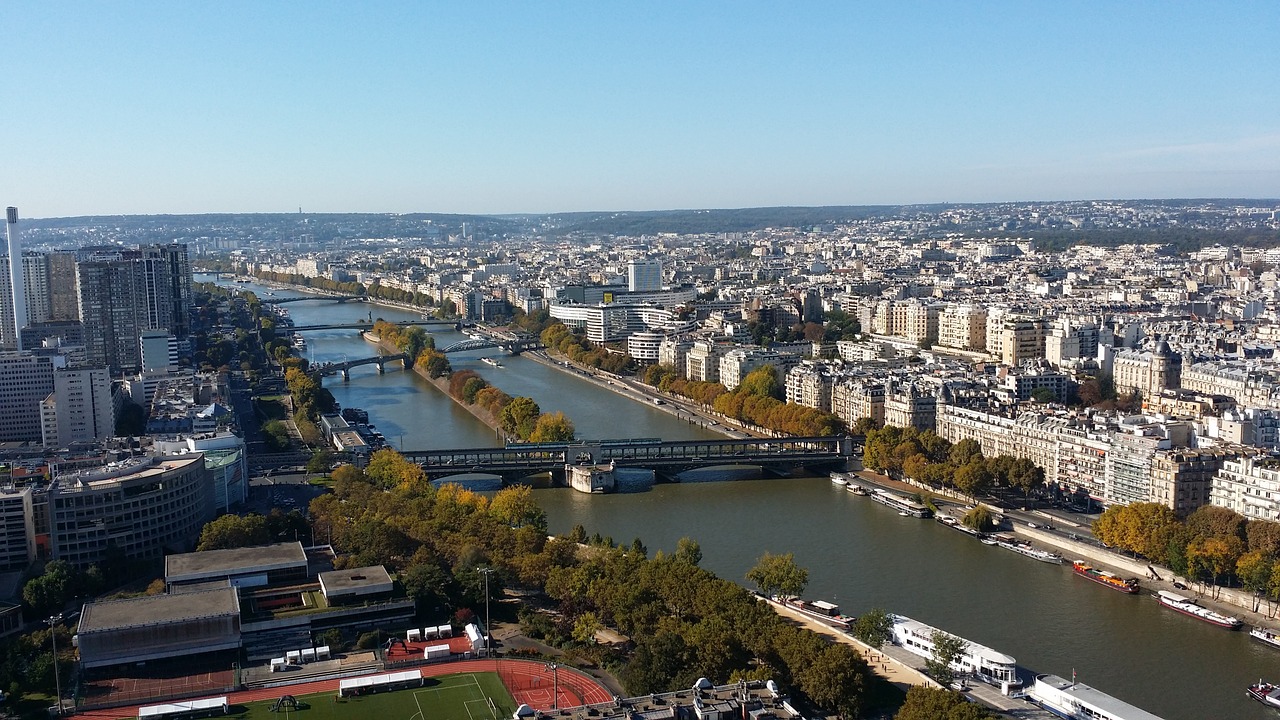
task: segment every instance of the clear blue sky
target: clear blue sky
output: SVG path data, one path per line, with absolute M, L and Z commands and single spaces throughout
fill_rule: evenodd
M 6 99 L 0 118 L 0 205 L 17 205 L 24 216 L 185 212 L 515 212 L 1153 197 L 1280 197 L 1280 2 L 723 2 L 595 2 L 578 3 L 32 2 L 5 4 L 0 50 Z

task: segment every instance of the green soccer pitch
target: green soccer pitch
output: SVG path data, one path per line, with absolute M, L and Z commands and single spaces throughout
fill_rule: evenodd
M 250 720 L 350 720 L 354 718 L 369 718 L 377 720 L 505 720 L 511 718 L 516 708 L 514 700 L 496 673 L 466 673 L 426 679 L 423 687 L 381 692 L 353 697 L 336 698 L 336 692 L 294 696 L 307 708 L 298 710 L 288 709 L 270 712 L 275 700 L 251 703 L 232 707 L 228 717 Z M 281 695 L 288 694 L 288 687 L 281 687 Z

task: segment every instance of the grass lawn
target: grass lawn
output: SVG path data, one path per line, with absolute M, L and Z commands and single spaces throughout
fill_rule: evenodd
M 356 718 L 373 718 L 377 720 L 500 720 L 511 717 L 517 705 L 496 673 L 468 673 L 426 679 L 423 687 L 344 698 L 335 698 L 336 692 L 297 697 L 309 706 L 305 709 L 270 712 L 275 701 L 233 706 L 228 716 L 248 720 L 346 720 Z M 281 695 L 288 693 L 288 687 L 279 688 Z
M 288 412 L 283 400 L 285 396 L 261 396 L 256 399 L 256 407 L 261 420 L 264 422 L 271 420 L 283 420 L 287 418 Z

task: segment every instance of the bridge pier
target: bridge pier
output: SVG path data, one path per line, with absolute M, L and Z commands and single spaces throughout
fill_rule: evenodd
M 377 370 L 379 375 L 385 374 L 385 365 L 383 361 L 377 361 L 376 364 Z
M 349 368 L 341 368 L 340 372 L 343 382 L 349 382 Z

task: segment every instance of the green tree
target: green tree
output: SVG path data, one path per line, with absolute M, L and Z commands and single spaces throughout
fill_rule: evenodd
M 778 594 L 788 597 L 795 597 L 800 595 L 807 584 L 808 576 L 807 570 L 798 566 L 795 562 L 793 553 L 779 554 L 765 552 L 747 573 L 745 578 L 755 584 L 764 595 L 771 596 Z
M 526 397 L 517 397 L 503 407 L 499 415 L 499 423 L 502 430 L 508 434 L 523 439 L 528 439 L 534 430 L 537 420 L 541 413 L 539 406 L 533 399 Z
M 779 400 L 783 398 L 783 388 L 779 382 L 776 369 L 771 365 L 766 365 L 749 372 L 735 391 L 739 394 L 761 397 L 771 397 Z
M 276 420 L 270 420 L 262 425 L 262 431 L 264 435 L 264 440 L 269 448 L 274 451 L 282 451 L 287 449 L 290 445 L 290 436 L 287 427 L 282 421 Z
M 1031 393 L 1031 399 L 1037 402 L 1044 403 L 1049 403 L 1054 402 L 1058 399 L 1056 393 L 1048 387 L 1037 387 Z
M 982 459 L 981 455 L 971 456 L 970 460 L 956 469 L 953 475 L 953 483 L 957 489 L 975 499 L 989 491 L 993 482 L 993 477 L 986 464 Z
M 893 620 L 883 609 L 874 608 L 859 615 L 854 624 L 852 631 L 855 637 L 868 645 L 877 648 L 881 647 L 892 638 Z
M 983 457 L 981 446 L 978 441 L 971 438 L 966 438 L 957 443 L 952 446 L 948 454 L 948 461 L 954 466 L 959 467 L 964 465 L 975 459 L 982 459 Z
M 962 518 L 961 521 L 964 526 L 980 532 L 989 532 L 995 529 L 996 525 L 991 513 L 986 506 L 979 505 L 968 511 Z
M 327 450 L 319 450 L 313 453 L 306 466 L 307 473 L 314 473 L 318 474 L 328 472 L 333 462 L 333 454 Z
M 925 673 L 945 687 L 949 687 L 955 679 L 955 672 L 952 667 L 953 663 L 961 657 L 968 647 L 968 642 L 963 639 L 940 630 L 935 629 L 930 638 L 933 645 L 931 656 L 926 661 Z
M 806 695 L 819 706 L 836 710 L 845 718 L 859 717 L 866 688 L 868 669 L 865 661 L 853 647 L 842 643 L 833 643 L 826 646 L 802 671 L 798 679 Z
M 246 516 L 224 515 L 206 524 L 202 530 L 197 547 L 198 551 L 238 548 L 269 544 L 272 539 L 268 530 L 265 516 L 254 513 Z
M 1258 550 L 1252 550 L 1241 555 L 1237 562 L 1235 571 L 1245 589 L 1254 593 L 1252 611 L 1257 612 L 1259 607 L 1260 597 L 1266 592 L 1273 569 L 1274 559 L 1263 552 Z
M 569 441 L 574 439 L 575 431 L 573 423 L 560 410 L 555 412 L 542 414 L 538 417 L 533 430 L 529 437 L 529 442 L 548 442 Z
M 420 613 L 430 613 L 438 616 L 442 612 L 446 613 L 453 609 L 450 600 L 452 583 L 449 574 L 436 562 L 423 561 L 411 564 L 399 577 L 409 597 L 413 599 Z
M 1029 502 L 1030 493 L 1035 489 L 1043 485 L 1045 480 L 1045 471 L 1028 458 L 1018 458 L 1013 465 L 1008 480 L 1011 486 L 1024 492 L 1024 510 Z
M 678 540 L 674 555 L 674 559 L 679 562 L 694 566 L 698 566 L 702 558 L 702 552 L 699 543 L 691 538 L 687 537 L 683 537 Z
M 490 514 L 507 526 L 515 528 L 528 526 L 536 529 L 545 536 L 548 526 L 546 512 L 537 503 L 533 496 L 531 487 L 527 485 L 513 485 L 497 492 L 491 500 L 488 509 Z
M 998 716 L 979 705 L 969 702 L 962 694 L 946 689 L 918 685 L 909 687 L 904 701 L 893 720 L 996 720 Z

